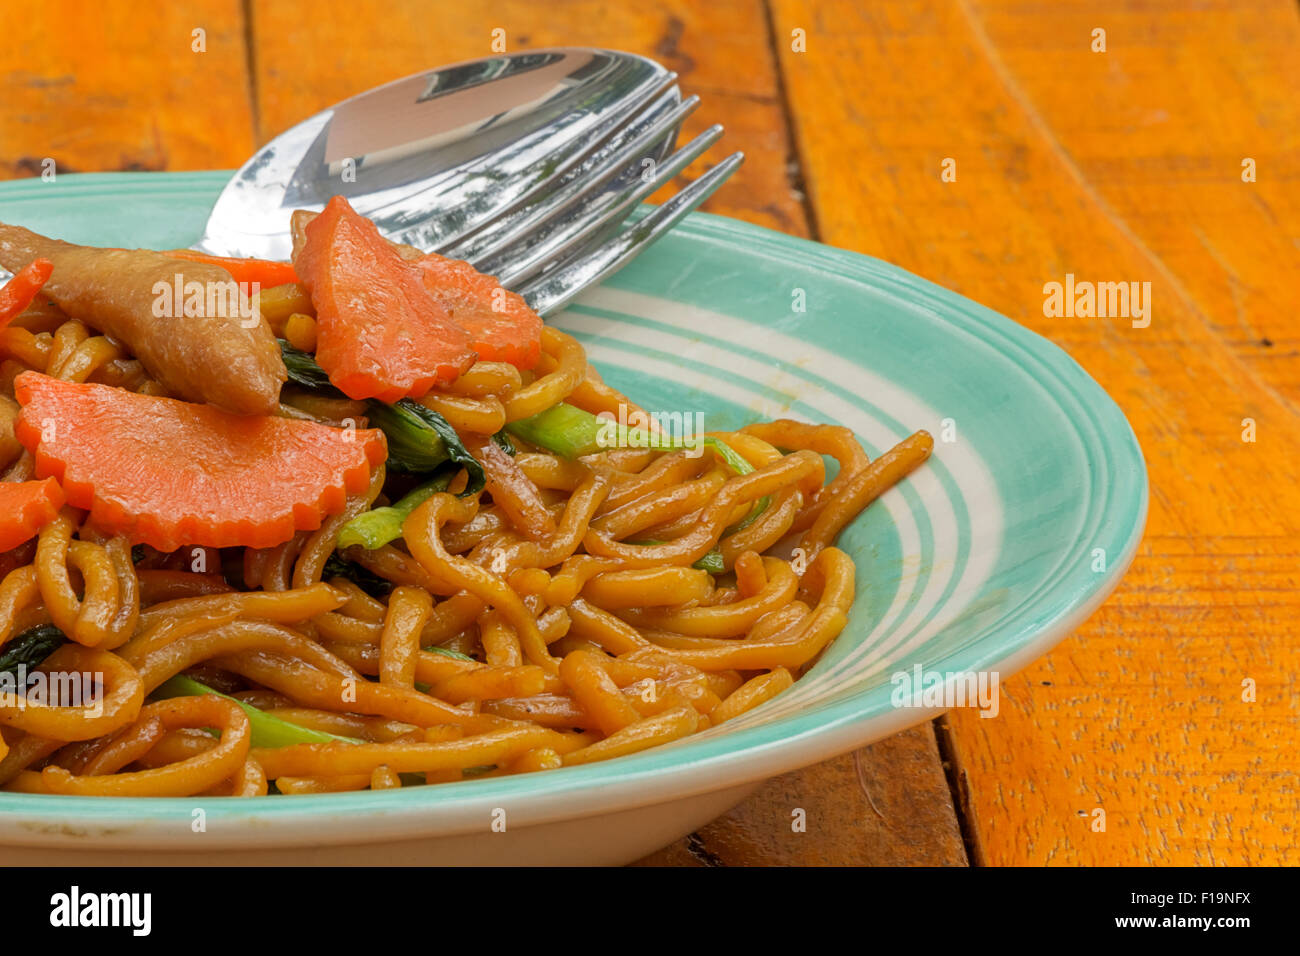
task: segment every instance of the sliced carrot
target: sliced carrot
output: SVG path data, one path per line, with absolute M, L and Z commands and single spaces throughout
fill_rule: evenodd
M 5 327 L 29 306 L 51 275 L 53 270 L 53 265 L 48 259 L 37 258 L 22 269 L 6 284 L 0 290 L 0 330 Z
M 494 277 L 478 272 L 469 263 L 429 253 L 413 263 L 420 269 L 425 286 L 448 311 L 452 320 L 469 334 L 471 346 L 482 360 L 507 362 L 521 369 L 532 369 L 539 361 L 542 321 L 520 296 L 503 288 Z
M 372 222 L 357 214 L 343 197 L 336 196 L 305 228 L 305 239 L 293 262 L 316 307 L 318 344 L 315 357 L 335 386 L 353 399 L 376 398 L 391 403 L 403 397 L 421 397 L 437 384 L 454 380 L 476 361 L 467 333 L 451 321 L 446 308 L 425 288 L 420 276 L 382 236 Z
M 318 529 L 324 516 L 342 511 L 347 496 L 366 489 L 372 465 L 385 460 L 384 434 L 374 429 L 337 429 L 307 421 L 267 416 L 238 416 L 209 406 L 138 394 L 104 385 L 67 383 L 29 370 L 15 378 L 15 391 L 22 408 L 15 425 L 16 438 L 35 456 L 36 475 L 57 477 L 69 504 L 89 511 L 91 524 L 106 532 L 127 534 L 132 541 L 170 552 L 184 545 L 270 547 L 290 539 L 296 531 Z
M 292 263 L 252 258 L 225 257 L 207 254 L 186 249 L 166 250 L 164 254 L 172 258 L 215 265 L 229 272 L 236 281 L 249 284 L 256 283 L 262 288 L 267 289 L 280 285 L 299 282 Z
M 47 523 L 56 517 L 65 500 L 62 490 L 53 478 L 20 482 L 0 482 L 0 552 L 7 552 L 33 537 Z

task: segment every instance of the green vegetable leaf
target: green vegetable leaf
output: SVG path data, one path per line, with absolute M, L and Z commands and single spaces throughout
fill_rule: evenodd
M 369 550 L 374 550 L 400 537 L 404 521 L 417 507 L 435 493 L 445 491 L 456 469 L 446 469 L 440 474 L 413 489 L 395 504 L 372 509 L 351 520 L 341 529 L 336 546 L 342 548 L 354 545 L 359 545 Z
M 361 565 L 343 558 L 336 553 L 332 553 L 325 563 L 322 573 L 323 579 L 328 580 L 337 577 L 341 577 L 351 581 L 372 597 L 383 597 L 391 593 L 394 586 L 391 582 L 375 574 Z
M 695 562 L 693 563 L 692 567 L 704 570 L 710 574 L 719 575 L 725 573 L 726 570 L 723 558 L 720 550 L 715 547 Z
M 430 472 L 448 459 L 465 468 L 468 474 L 468 482 L 460 497 L 473 494 L 484 488 L 485 478 L 482 467 L 464 446 L 453 427 L 437 412 L 409 399 L 402 399 L 393 406 L 373 401 L 369 403 L 369 414 L 372 423 L 384 431 L 389 440 L 388 468 L 419 474 Z
M 409 399 L 402 399 L 392 405 L 371 399 L 367 403 L 367 414 L 372 424 L 384 431 L 388 440 L 389 452 L 387 464 L 390 469 L 418 474 L 431 472 L 449 459 L 467 469 L 469 480 L 463 496 L 473 494 L 483 488 L 484 478 L 481 466 L 465 448 L 454 428 L 437 412 Z M 330 384 L 328 376 L 311 355 L 295 348 L 283 340 L 278 340 L 290 382 L 324 395 L 339 396 L 340 392 Z
M 492 436 L 492 441 L 504 450 L 512 457 L 517 454 L 517 450 L 510 438 L 508 433 L 504 428 Z
M 452 649 L 442 647 L 434 645 L 422 648 L 423 650 L 439 654 L 461 660 L 473 662 L 474 658 Z
M 364 742 L 353 738 L 335 735 L 297 725 L 217 691 L 185 675 L 176 675 L 155 689 L 151 697 L 158 699 L 213 694 L 235 702 L 249 717 L 252 733 L 252 745 L 256 747 L 276 748 L 303 743 L 339 743 L 358 744 Z
M 327 374 L 309 353 L 297 349 L 283 339 L 277 339 L 290 383 L 338 397 L 342 394 L 331 384 Z
M 25 630 L 6 643 L 0 651 L 0 673 L 16 673 L 19 668 L 24 666 L 29 670 L 39 666 L 51 653 L 68 640 L 61 630 L 51 625 L 43 625 Z
M 603 423 L 592 414 L 565 403 L 560 403 L 531 417 L 508 423 L 505 430 L 518 438 L 570 459 L 601 451 L 599 440 Z
M 523 440 L 570 459 L 609 448 L 637 447 L 665 451 L 689 450 L 692 445 L 645 429 L 621 427 L 567 403 L 559 403 L 551 408 L 528 418 L 509 423 L 505 429 Z M 711 436 L 703 436 L 702 443 L 714 449 L 727 465 L 738 474 L 747 474 L 754 470 L 751 464 L 724 442 Z

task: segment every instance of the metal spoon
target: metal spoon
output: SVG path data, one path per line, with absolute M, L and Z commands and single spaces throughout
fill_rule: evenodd
M 613 51 L 571 48 L 500 55 L 457 64 L 398 80 L 355 96 L 304 121 L 268 143 L 234 175 L 217 200 L 196 250 L 285 260 L 290 254 L 289 214 L 296 209 L 320 209 L 333 195 L 344 195 L 361 214 L 371 218 L 388 238 L 424 249 L 446 248 L 490 227 L 498 216 L 523 204 L 600 154 L 598 148 L 653 103 L 680 101 L 671 71 L 646 58 Z M 652 147 L 649 156 L 660 161 L 675 143 L 675 124 Z

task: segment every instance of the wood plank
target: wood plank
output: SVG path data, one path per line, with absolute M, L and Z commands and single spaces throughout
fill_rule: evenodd
M 933 726 L 927 723 L 839 758 L 767 781 L 750 799 L 690 837 L 643 860 L 639 865 L 790 866 L 927 866 L 966 865 L 967 858 L 938 755 Z M 796 820 L 807 828 L 797 830 Z
M 89 0 L 54 0 L 26 5 L 4 20 L 5 39 L 0 49 L 2 155 L 0 159 L 0 178 L 41 175 L 45 158 L 53 159 L 59 172 L 119 170 L 178 170 L 231 167 L 243 163 L 253 148 L 252 105 L 249 90 L 244 30 L 240 0 L 202 0 L 184 5 L 140 5 Z M 192 30 L 205 29 L 205 53 L 193 52 Z
M 807 53 L 782 48 L 782 62 L 814 206 L 826 241 L 886 258 L 997 309 L 1065 347 L 1115 397 L 1130 418 L 1147 457 L 1153 491 L 1146 543 L 1116 597 L 1055 652 L 1005 685 L 1002 715 L 990 721 L 962 711 L 951 716 L 960 773 L 979 852 L 991 864 L 1294 863 L 1294 787 L 1274 774 L 1300 760 L 1293 727 L 1300 608 L 1295 599 L 1294 555 L 1300 550 L 1293 469 L 1300 456 L 1300 428 L 1277 374 L 1242 349 L 1265 321 L 1281 342 L 1295 335 L 1295 313 L 1268 311 L 1296 262 L 1294 200 L 1284 196 L 1293 168 L 1293 78 L 1300 37 L 1292 4 L 1206 4 L 1166 22 L 1167 12 L 1134 3 L 1112 17 L 1054 4 L 927 0 L 866 5 L 774 0 L 777 35 L 807 29 Z M 1146 329 L 1121 319 L 1050 318 L 1043 314 L 1043 284 L 1070 273 L 1100 281 L 1151 281 L 1154 319 Z M 1170 141 L 1160 123 L 1186 129 L 1222 106 L 1196 74 L 1212 61 L 1216 77 L 1245 74 L 1240 149 L 1193 136 Z M 1245 297 L 1239 281 L 1232 313 L 1214 279 L 1192 278 L 1210 255 L 1196 230 L 1261 294 Z M 1279 184 L 1263 191 L 1239 181 L 1239 154 L 1260 156 Z M 1220 203 L 1155 230 L 1161 210 L 1214 195 Z M 1091 25 L 1110 24 L 1110 52 L 1086 61 Z M 1160 166 L 1205 182 L 1172 194 Z M 1091 158 L 1080 162 L 1071 149 L 1091 123 Z M 939 178 L 944 157 L 957 159 L 957 181 Z M 1106 832 L 1093 832 L 1091 813 L 1100 806 L 1107 814 Z M 1243 441 L 1242 419 L 1255 419 L 1258 441 Z M 1117 103 L 1139 103 L 1150 112 L 1107 112 Z M 1241 701 L 1244 679 L 1256 683 L 1257 702 Z M 1231 215 L 1258 200 L 1263 218 Z M 1139 228 L 1125 217 L 1139 208 L 1152 211 Z M 1243 265 L 1253 250 L 1268 263 Z
M 1059 148 L 1145 252 L 1155 270 L 1166 271 L 1188 306 L 1259 380 L 1300 409 L 1300 283 L 1278 279 L 1296 273 L 1300 233 L 1300 104 L 1294 95 L 1300 88 L 1300 5 L 1282 0 L 1231 1 L 1186 10 L 1118 7 L 1101 18 L 1086 6 L 993 3 L 977 7 L 981 27 L 1010 75 L 1032 92 L 1032 102 Z M 1089 35 L 1097 25 L 1107 28 L 1108 50 L 1102 56 L 1064 38 Z M 1242 183 L 1243 159 L 1254 159 L 1256 183 Z M 1080 108 L 1079 87 L 1089 90 L 1086 108 Z

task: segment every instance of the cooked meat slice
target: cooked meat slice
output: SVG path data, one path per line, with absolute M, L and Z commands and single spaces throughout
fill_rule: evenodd
M 182 261 L 151 251 L 86 247 L 48 238 L 21 227 L 0 223 L 0 264 L 14 272 L 40 256 L 50 260 L 55 268 L 42 292 L 67 313 L 123 343 L 172 395 L 242 414 L 272 414 L 277 410 L 280 388 L 288 377 L 272 332 L 256 311 L 239 307 L 230 275 L 218 266 Z M 185 290 L 202 289 L 202 306 Z M 188 298 L 193 308 L 184 309 Z

